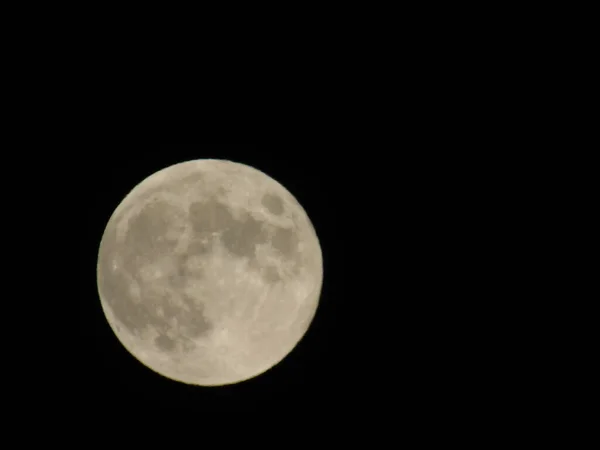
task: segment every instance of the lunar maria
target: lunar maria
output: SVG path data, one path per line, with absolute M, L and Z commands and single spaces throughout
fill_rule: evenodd
M 307 331 L 317 310 L 323 279 L 322 253 L 316 232 L 306 212 L 293 195 L 277 181 L 255 168 L 235 162 L 220 160 L 196 160 L 173 165 L 153 174 L 134 187 L 118 206 L 108 221 L 100 243 L 97 268 L 98 289 L 103 310 L 110 326 L 121 343 L 132 355 L 150 369 L 168 378 L 185 383 L 206 386 L 232 384 L 252 378 L 272 368 L 292 351 Z

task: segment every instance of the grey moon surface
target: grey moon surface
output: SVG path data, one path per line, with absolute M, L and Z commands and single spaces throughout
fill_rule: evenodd
M 215 386 L 237 383 L 254 377 L 272 368 L 290 353 L 306 333 L 317 310 L 323 279 L 322 252 L 316 232 L 306 212 L 293 195 L 277 181 L 255 168 L 231 161 L 207 159 L 183 162 L 156 172 L 134 187 L 118 206 L 108 221 L 100 243 L 97 267 L 97 283 L 102 309 L 111 328 L 121 343 L 133 356 L 150 369 L 172 380 L 202 386 Z

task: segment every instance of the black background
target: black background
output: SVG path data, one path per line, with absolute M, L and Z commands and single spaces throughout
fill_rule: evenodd
M 77 182 L 82 190 L 79 215 L 85 221 L 73 236 L 79 256 L 75 275 L 79 289 L 73 300 L 77 310 L 76 327 L 77 340 L 70 339 L 67 350 L 69 365 L 74 371 L 62 379 L 67 393 L 81 395 L 79 401 L 96 404 L 131 396 L 177 405 L 200 405 L 217 408 L 256 408 L 270 404 L 290 405 L 307 402 L 324 405 L 356 400 L 362 385 L 371 352 L 362 350 L 370 333 L 365 302 L 376 298 L 361 298 L 360 291 L 370 263 L 360 256 L 369 241 L 367 233 L 357 234 L 361 223 L 371 219 L 359 194 L 361 184 L 367 177 L 366 166 L 359 172 L 352 155 L 320 145 L 200 145 L 159 144 L 142 146 L 113 145 L 102 154 L 102 148 L 94 149 L 95 154 L 102 156 L 81 163 L 86 165 L 85 175 Z M 290 355 L 272 369 L 257 377 L 239 384 L 219 387 L 202 387 L 186 385 L 165 378 L 142 365 L 121 345 L 108 324 L 102 311 L 96 285 L 96 263 L 99 243 L 108 220 L 116 207 L 132 188 L 152 173 L 178 162 L 202 158 L 226 159 L 256 167 L 284 185 L 302 204 L 312 221 L 321 243 L 324 265 L 324 283 L 317 313 L 307 333 Z
M 483 401 L 505 389 L 487 381 L 503 367 L 492 359 L 493 346 L 487 338 L 507 302 L 495 303 L 503 284 L 489 278 L 499 271 L 485 261 L 498 234 L 487 229 L 497 218 L 484 215 L 481 206 L 490 201 L 478 183 L 459 169 L 471 160 L 432 152 L 419 140 L 408 140 L 398 149 L 390 144 L 347 139 L 343 142 L 277 143 L 247 145 L 142 143 L 68 144 L 63 154 L 51 154 L 52 164 L 35 196 L 42 200 L 19 232 L 28 234 L 33 255 L 49 255 L 47 260 L 37 258 L 33 278 L 27 270 L 21 283 L 39 292 L 29 332 L 24 334 L 18 357 L 29 359 L 18 374 L 40 393 L 35 404 L 64 405 L 74 411 L 91 412 L 120 405 L 134 405 L 138 413 L 146 403 L 152 415 L 157 407 L 237 411 L 267 409 L 272 411 L 329 410 L 363 414 L 401 405 L 406 415 L 453 409 L 467 398 Z M 302 341 L 282 362 L 260 376 L 235 385 L 219 387 L 190 386 L 167 379 L 140 364 L 119 342 L 103 315 L 96 283 L 96 266 L 100 240 L 111 214 L 133 187 L 158 170 L 183 161 L 205 158 L 227 159 L 253 166 L 282 183 L 303 205 L 315 228 L 323 251 L 324 275 L 322 294 L 316 316 Z M 9 321 L 21 331 L 24 320 Z M 26 252 L 22 268 L 32 265 Z M 482 164 L 481 178 L 489 176 Z

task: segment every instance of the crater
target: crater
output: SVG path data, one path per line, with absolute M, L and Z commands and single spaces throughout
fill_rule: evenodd
M 176 344 L 174 340 L 163 334 L 160 335 L 154 339 L 154 343 L 156 347 L 163 351 L 167 352 L 171 352 L 172 351 L 176 348 Z
M 249 270 L 260 276 L 265 283 L 269 284 L 273 284 L 283 280 L 276 266 L 271 264 L 261 265 L 257 259 L 255 258 L 249 260 L 247 267 Z
M 181 351 L 184 353 L 189 353 L 195 350 L 197 346 L 196 345 L 192 340 L 183 338 L 181 341 Z
M 199 255 L 195 254 L 189 254 L 186 252 L 185 254 L 179 255 L 175 259 L 175 266 L 173 271 L 169 276 L 169 285 L 179 291 L 184 287 L 185 287 L 190 279 L 195 280 L 201 279 L 204 275 L 204 271 L 194 259 Z
M 209 334 L 213 328 L 212 324 L 202 312 L 198 308 L 191 314 L 182 315 L 179 319 L 179 323 L 182 328 L 182 332 L 186 337 L 197 338 Z
M 261 204 L 272 214 L 275 215 L 281 215 L 284 211 L 284 205 L 282 199 L 278 196 L 270 193 L 266 193 L 262 198 Z
M 188 294 L 183 294 L 182 299 L 190 308 L 191 312 L 184 312 L 178 318 L 178 322 L 182 329 L 184 336 L 188 337 L 195 338 L 209 334 L 214 328 L 212 323 L 205 314 L 204 307 L 201 303 L 195 302 Z
M 281 281 L 281 278 L 277 269 L 273 266 L 267 266 L 264 271 L 263 274 L 263 279 L 267 282 L 272 284 Z

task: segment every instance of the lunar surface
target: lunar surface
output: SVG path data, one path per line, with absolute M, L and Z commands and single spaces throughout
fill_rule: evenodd
M 281 184 L 255 168 L 229 161 L 217 160 L 196 160 L 170 166 L 146 178 L 131 191 L 116 209 L 108 222 L 100 244 L 97 269 L 98 289 L 103 310 L 112 329 L 125 348 L 147 367 L 168 378 L 190 384 L 209 386 L 230 384 L 249 379 L 270 369 L 289 354 L 307 331 L 317 309 L 323 278 L 322 253 L 315 230 L 302 206 Z

